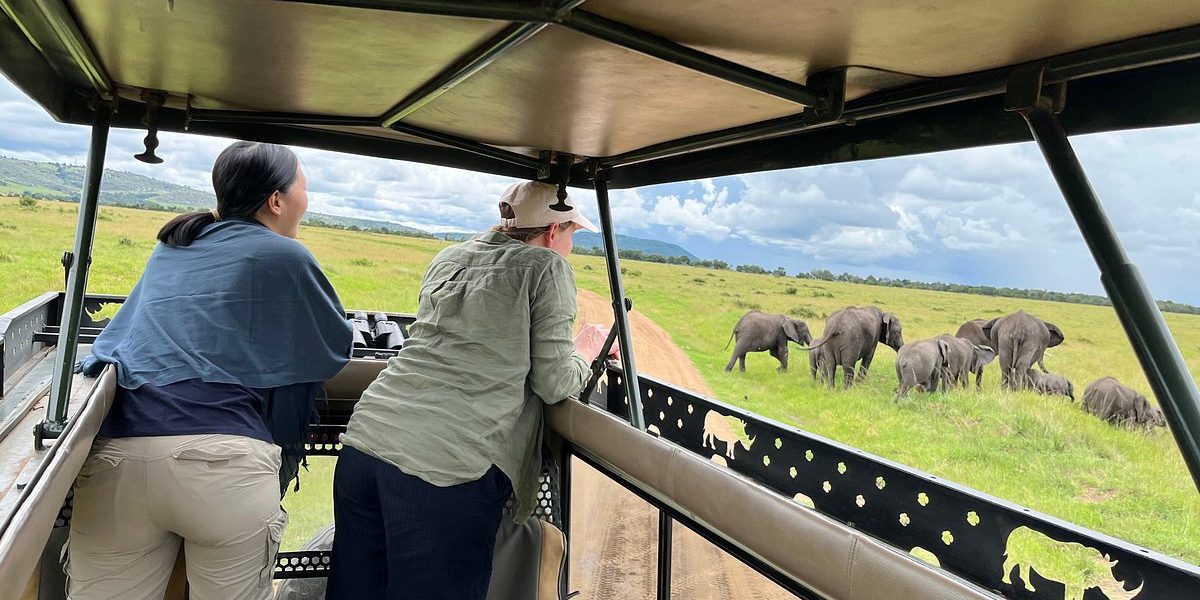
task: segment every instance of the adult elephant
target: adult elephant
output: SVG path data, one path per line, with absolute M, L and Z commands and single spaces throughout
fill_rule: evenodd
M 977 346 L 990 348 L 994 351 L 996 350 L 989 336 L 984 332 L 983 328 L 989 321 L 985 319 L 973 319 L 962 324 L 954 336 L 966 340 Z M 1036 362 L 1043 373 L 1049 373 L 1044 364 L 1040 359 Z
M 1023 389 L 1031 384 L 1030 372 L 1035 363 L 1044 368 L 1042 361 L 1047 348 L 1057 346 L 1065 341 L 1065 336 L 1059 327 L 1052 323 L 1044 321 L 1020 309 L 1015 313 L 988 321 L 982 326 L 982 330 L 988 337 L 999 358 L 1002 385 L 1008 389 Z
M 984 333 L 983 328 L 989 321 L 985 319 L 973 319 L 962 324 L 954 336 L 964 339 L 977 346 L 993 348 L 991 341 L 988 335 Z
M 947 380 L 953 386 L 968 387 L 971 373 L 976 374 L 976 387 L 981 389 L 981 380 L 984 367 L 995 359 L 996 353 L 991 347 L 973 343 L 969 339 L 955 335 L 943 334 L 935 338 L 945 343 L 948 348 L 947 365 Z
M 735 326 L 731 335 L 730 341 L 736 340 L 733 353 L 725 368 L 726 373 L 732 371 L 734 364 L 739 363 L 740 371 L 745 372 L 745 355 L 750 352 L 767 351 L 781 363 L 777 371 L 786 371 L 788 366 L 788 342 L 794 342 L 801 345 L 809 345 L 813 340 L 806 322 L 779 315 L 766 313 L 756 310 L 751 310 L 741 317 Z
M 878 343 L 882 343 L 898 351 L 904 345 L 900 320 L 895 315 L 885 312 L 874 306 L 860 307 L 851 306 L 838 310 L 827 318 L 822 337 L 810 346 L 810 350 L 820 354 L 810 358 L 810 364 L 814 369 L 814 379 L 817 368 L 830 387 L 835 387 L 835 376 L 838 365 L 843 368 L 845 387 L 849 387 L 856 378 L 856 366 L 861 360 L 856 379 L 860 381 L 866 377 Z

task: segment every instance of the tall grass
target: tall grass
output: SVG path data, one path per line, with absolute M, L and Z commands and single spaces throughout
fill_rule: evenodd
M 647 263 L 627 263 L 625 285 L 636 308 L 662 326 L 697 365 L 717 397 L 747 409 L 1029 507 L 1194 563 L 1200 562 L 1200 501 L 1169 432 L 1122 431 L 1095 420 L 1067 400 L 999 390 L 996 368 L 988 367 L 982 394 L 972 390 L 926 395 L 915 393 L 899 403 L 893 402 L 895 352 L 880 346 L 868 381 L 848 391 L 832 391 L 811 382 L 806 355 L 793 346 L 790 372 L 775 373 L 776 363 L 765 353 L 749 355 L 746 372 L 723 373 L 729 350 L 723 349 L 734 323 L 749 307 L 801 316 L 819 337 L 825 316 L 846 304 L 874 304 L 900 316 L 908 342 L 955 330 L 966 319 L 1003 315 L 1022 308 L 1061 326 L 1068 341 L 1047 353 L 1046 366 L 1071 378 L 1079 394 L 1089 381 L 1110 374 L 1150 396 L 1150 390 L 1120 326 L 1110 308 L 795 279 Z M 446 244 L 437 241 L 305 227 L 300 237 L 316 254 L 348 308 L 415 312 L 419 281 L 431 257 Z M 59 256 L 71 246 L 76 206 L 42 201 L 33 209 L 20 208 L 15 200 L 0 198 L 0 312 L 63 284 Z M 98 228 L 89 291 L 126 294 L 136 280 L 153 245 L 153 234 L 170 215 L 104 206 Z M 287 499 L 292 518 L 286 546 L 295 547 L 328 520 L 331 461 L 317 459 L 299 494 Z M 1200 316 L 1169 314 L 1165 316 L 1194 376 L 1200 373 Z M 607 295 L 607 283 L 600 257 L 572 256 L 579 287 Z

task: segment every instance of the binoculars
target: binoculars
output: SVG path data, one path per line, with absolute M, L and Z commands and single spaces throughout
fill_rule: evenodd
M 353 343 L 353 348 L 369 348 L 398 350 L 402 347 L 406 338 L 402 327 L 399 323 L 392 321 L 383 313 L 374 314 L 373 324 L 365 312 L 355 312 L 350 320 L 354 328 Z

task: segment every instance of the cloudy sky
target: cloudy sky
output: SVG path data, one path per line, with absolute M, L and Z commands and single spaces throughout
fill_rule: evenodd
M 815 168 L 777 171 L 618 191 L 612 197 L 617 231 L 675 242 L 698 256 L 797 272 L 820 268 L 841 272 L 965 283 L 1102 293 L 1097 271 L 1037 149 L 1030 143 Z M 1195 266 L 1200 241 L 1200 125 L 1075 137 L 1074 144 L 1127 248 L 1157 297 L 1200 305 L 1200 283 Z M 387 220 L 432 231 L 474 231 L 493 225 L 496 198 L 514 180 L 445 168 L 298 148 L 309 174 L 312 211 Z M 0 77 L 0 154 L 11 157 L 83 164 L 88 140 L 87 128 L 57 124 L 12 84 Z M 208 168 L 228 140 L 164 133 L 158 153 L 167 162 L 149 166 L 131 158 L 140 151 L 143 132 L 123 130 L 111 134 L 107 166 L 210 191 Z M 577 189 L 582 209 L 595 219 L 595 201 Z

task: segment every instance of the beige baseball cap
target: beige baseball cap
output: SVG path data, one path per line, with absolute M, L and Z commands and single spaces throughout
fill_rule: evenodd
M 535 228 L 570 222 L 574 222 L 584 229 L 596 233 L 600 231 L 598 227 L 582 214 L 577 208 L 570 204 L 569 195 L 560 205 L 557 196 L 558 186 L 534 181 L 527 181 L 511 185 L 506 189 L 500 200 L 501 222 L 504 226 L 520 228 Z M 505 207 L 506 203 L 512 210 L 506 215 Z M 566 210 L 556 210 L 555 205 Z

